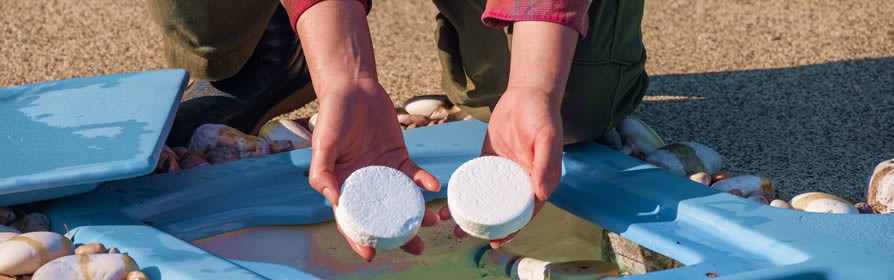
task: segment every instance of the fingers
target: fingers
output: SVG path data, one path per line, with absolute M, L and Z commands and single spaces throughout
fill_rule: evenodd
M 329 201 L 331 205 L 336 206 L 338 201 L 340 190 L 340 186 L 335 175 L 335 165 L 337 154 L 330 148 L 331 144 L 327 145 L 324 140 L 319 142 L 320 147 L 315 147 L 313 150 L 309 175 L 309 182 L 312 187 L 319 192 Z
M 458 225 L 454 227 L 454 235 L 458 238 L 464 238 L 468 236 L 468 233 L 464 232 Z
M 421 224 L 422 227 L 429 227 L 436 226 L 440 223 L 440 219 L 439 214 L 431 210 L 425 210 L 425 211 Z
M 536 138 L 534 144 L 534 157 L 531 172 L 531 179 L 534 193 L 538 201 L 546 201 L 551 195 L 557 187 L 561 177 L 562 143 L 556 134 L 547 132 L 546 134 Z
M 492 240 L 491 239 L 490 244 L 493 249 L 497 249 L 509 242 L 518 234 L 518 231 L 516 231 L 503 238 L 499 239 Z
M 408 158 L 403 161 L 399 167 L 399 170 L 412 178 L 417 185 L 427 190 L 432 192 L 436 192 L 440 191 L 441 187 L 440 182 L 432 175 L 426 171 L 422 169 L 414 162 Z
M 440 220 L 448 220 L 452 217 L 450 212 L 449 209 L 448 205 L 444 205 L 439 211 L 438 213 Z
M 351 247 L 353 251 L 354 251 L 360 256 L 368 262 L 371 262 L 376 255 L 376 249 L 371 247 L 362 246 L 357 244 L 345 236 L 341 228 L 336 224 L 339 231 Z
M 424 250 L 424 244 L 421 239 L 417 236 L 414 236 L 412 239 L 405 244 L 400 247 L 401 249 L 410 254 L 415 255 L 421 255 Z
M 490 136 L 490 132 L 488 131 L 485 135 L 482 145 L 481 154 L 483 156 L 496 156 L 498 155 L 494 149 L 494 146 L 492 142 L 492 137 Z

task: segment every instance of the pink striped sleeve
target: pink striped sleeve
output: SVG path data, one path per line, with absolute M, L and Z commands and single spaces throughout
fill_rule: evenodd
M 567 26 L 579 32 L 582 38 L 586 34 L 588 26 L 588 16 L 587 12 L 591 0 L 488 0 L 483 14 L 481 20 L 486 25 L 495 28 L 502 28 L 511 24 L 517 21 L 544 21 L 551 22 Z
M 326 0 L 283 0 L 281 1 L 285 8 L 289 16 L 290 23 L 294 31 L 298 20 L 303 13 L 312 6 L 316 4 Z M 371 7 L 371 0 L 357 0 L 363 4 L 368 14 Z

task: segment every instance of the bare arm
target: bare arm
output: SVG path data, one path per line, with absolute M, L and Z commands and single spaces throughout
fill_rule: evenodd
M 482 155 L 497 155 L 511 159 L 522 166 L 530 173 L 535 201 L 535 215 L 560 183 L 561 165 L 563 141 L 562 126 L 560 111 L 562 99 L 569 74 L 578 36 L 578 32 L 568 27 L 548 22 L 532 21 L 524 21 L 514 23 L 509 83 L 506 90 L 492 113 L 482 150 Z M 491 241 L 491 246 L 497 248 L 512 239 L 516 232 L 504 238 Z M 457 227 L 454 232 L 462 238 L 465 234 Z M 449 218 L 446 213 L 442 218 Z M 442 209 L 442 213 L 448 212 Z
M 324 99 L 331 93 L 339 92 L 337 88 L 352 82 L 378 82 L 373 50 L 364 8 L 361 4 L 353 0 L 331 0 L 319 3 L 313 6 L 304 13 L 298 21 L 296 27 L 309 68 L 313 80 L 313 84 L 319 98 Z
M 299 19 L 296 26 L 309 67 L 314 87 L 320 103 L 320 108 L 312 141 L 312 157 L 309 175 L 310 185 L 322 194 L 334 207 L 338 205 L 341 184 L 355 170 L 372 165 L 388 166 L 399 170 L 412 178 L 416 184 L 430 191 L 438 191 L 441 185 L 432 175 L 420 168 L 409 158 L 391 100 L 377 79 L 373 50 L 364 8 L 355 0 L 332 0 L 319 3 L 306 10 Z M 360 246 L 346 238 L 353 250 L 370 262 L 377 253 L 374 248 Z M 424 248 L 421 239 L 414 237 L 401 248 L 412 254 L 420 254 Z M 422 226 L 429 226 L 438 224 L 437 214 L 428 211 L 423 219 Z
M 512 42 L 512 50 L 509 82 L 506 93 L 527 92 L 534 92 L 548 95 L 548 106 L 552 109 L 559 110 L 569 74 L 570 68 L 578 37 L 577 31 L 565 26 L 548 22 L 534 21 L 522 21 L 514 24 L 514 34 Z

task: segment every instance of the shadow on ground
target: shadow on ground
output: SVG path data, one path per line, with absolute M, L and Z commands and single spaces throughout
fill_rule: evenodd
M 865 199 L 865 188 L 872 170 L 877 163 L 894 157 L 894 96 L 894 57 L 883 58 L 851 60 L 788 68 L 690 74 L 654 76 L 646 97 L 637 112 L 668 142 L 687 141 L 701 142 L 715 149 L 726 158 L 725 168 L 735 174 L 758 174 L 772 178 L 782 196 L 790 196 L 809 191 L 825 191 L 853 200 Z M 793 180 L 789 178 L 806 178 L 802 180 Z

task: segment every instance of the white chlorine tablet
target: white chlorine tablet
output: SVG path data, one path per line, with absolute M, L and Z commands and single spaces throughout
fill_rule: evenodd
M 424 213 L 424 199 L 421 192 L 410 177 L 393 168 L 382 166 L 369 166 L 355 171 L 344 182 L 335 212 L 336 221 L 346 236 L 359 245 L 385 250 L 399 247 L 406 243 L 417 231 L 421 223 Z
M 464 163 L 452 174 L 448 186 L 448 207 L 453 218 L 463 231 L 475 237 L 486 239 L 497 239 L 505 237 L 525 226 L 532 217 L 534 206 L 534 198 L 529 175 L 521 166 L 506 158 L 491 156 L 483 156 Z

